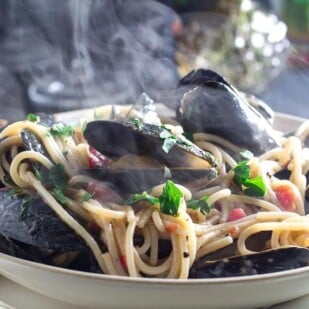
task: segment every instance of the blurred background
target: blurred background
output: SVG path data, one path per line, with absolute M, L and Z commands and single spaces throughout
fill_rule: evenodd
M 262 98 L 276 111 L 309 118 L 309 108 L 307 96 L 309 85 L 309 0 L 223 0 L 211 1 L 189 0 L 57 0 L 0 0 L 0 118 L 15 120 L 22 118 L 30 111 L 57 112 L 114 103 L 122 104 L 135 102 L 141 93 L 146 92 L 152 99 L 174 106 L 173 94 L 180 78 L 195 68 L 211 68 L 224 76 L 239 89 Z

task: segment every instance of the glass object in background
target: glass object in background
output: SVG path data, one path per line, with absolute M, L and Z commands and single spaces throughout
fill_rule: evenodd
M 239 88 L 244 91 L 251 92 L 257 94 L 264 90 L 267 85 L 280 71 L 286 59 L 289 43 L 286 37 L 287 26 L 274 15 L 266 13 L 259 8 L 250 0 L 226 2 L 231 5 L 228 16 L 224 15 L 214 15 L 206 12 L 191 14 L 184 21 L 184 32 L 179 41 L 177 56 L 180 72 L 182 75 L 194 68 L 200 67 L 211 68 L 219 72 L 227 78 Z

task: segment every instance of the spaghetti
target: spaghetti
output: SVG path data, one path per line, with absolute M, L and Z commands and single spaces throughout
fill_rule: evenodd
M 226 247 L 236 241 L 238 253 L 242 255 L 254 253 L 247 245 L 251 236 L 263 232 L 270 232 L 270 237 L 263 247 L 274 249 L 286 246 L 294 246 L 309 247 L 309 218 L 305 213 L 306 174 L 309 170 L 308 148 L 303 145 L 309 134 L 309 121 L 302 124 L 294 136 L 281 137 L 281 145 L 259 156 L 248 159 L 247 164 L 250 170 L 250 178 L 261 177 L 265 185 L 265 193 L 263 197 L 252 197 L 237 189 L 233 180 L 238 163 L 230 153 L 239 153 L 241 149 L 229 142 L 210 134 L 198 133 L 194 135 L 194 142 L 201 148 L 210 152 L 216 157 L 218 177 L 215 181 L 199 184 L 198 188 L 179 184 L 174 185 L 182 193 L 177 215 L 164 214 L 157 203 L 152 204 L 145 200 L 129 205 L 123 200 L 106 201 L 96 197 L 96 192 L 89 192 L 88 184 L 94 180 L 88 176 L 79 174 L 79 170 L 89 167 L 89 146 L 80 135 L 80 129 L 76 129 L 74 134 L 61 136 L 51 134 L 50 128 L 37 122 L 26 120 L 10 124 L 0 132 L 0 179 L 5 186 L 14 188 L 33 189 L 60 218 L 86 242 L 103 273 L 124 276 L 147 276 L 163 278 L 188 278 L 191 267 L 197 259 Z M 65 206 L 38 177 L 34 164 L 38 164 L 49 170 L 57 165 L 63 166 L 68 184 L 63 192 L 65 199 Z M 31 150 L 24 150 L 21 134 L 25 130 L 36 136 L 46 151 L 47 155 Z M 201 211 L 201 208 L 190 208 L 189 204 L 192 199 L 201 200 L 207 195 L 208 211 Z M 171 249 L 167 256 L 161 257 L 159 243 L 161 239 L 170 241 Z M 108 250 L 102 251 L 102 247 L 89 228 L 89 223 L 95 223 L 100 232 L 100 241 Z M 158 198 L 164 190 L 164 183 L 148 191 L 151 196 Z M 282 180 L 276 177 L 277 173 L 286 169 L 290 172 L 288 179 Z M 141 244 L 135 245 L 134 240 L 137 235 L 143 240 Z M 74 219 L 71 213 L 77 215 L 84 224 Z M 110 106 L 105 109 L 110 111 Z

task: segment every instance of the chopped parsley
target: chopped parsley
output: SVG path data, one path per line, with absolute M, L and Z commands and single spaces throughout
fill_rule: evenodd
M 50 170 L 43 168 L 41 170 L 35 169 L 34 170 L 35 175 L 37 179 L 41 181 L 44 186 L 51 189 L 52 195 L 62 204 L 66 204 L 67 200 L 63 192 L 66 190 L 67 186 L 66 176 L 64 166 L 61 164 L 57 164 L 52 167 Z
M 204 196 L 199 200 L 192 199 L 188 201 L 187 202 L 187 208 L 189 208 L 195 210 L 199 209 L 201 213 L 205 215 L 210 212 L 213 207 L 213 205 L 209 205 L 207 202 L 207 199 L 210 197 L 208 196 Z
M 178 215 L 178 211 L 181 199 L 183 196 L 183 194 L 171 180 L 167 180 L 163 189 L 162 193 L 159 197 L 160 207 L 160 211 L 165 214 L 176 216 Z
M 183 196 L 183 194 L 171 180 L 167 180 L 163 189 L 163 191 L 159 198 L 150 195 L 146 192 L 139 194 L 134 194 L 133 196 L 126 200 L 126 203 L 130 205 L 142 201 L 146 201 L 152 205 L 159 204 L 160 206 L 160 211 L 165 214 L 174 216 L 178 216 L 178 211 L 181 199 Z
M 65 205 L 67 203 L 67 199 L 63 192 L 61 192 L 63 191 L 57 188 L 55 188 L 52 190 L 52 194 L 55 198 L 60 204 Z
M 36 178 L 42 182 L 43 182 L 43 178 L 42 174 L 39 170 L 38 168 L 34 167 L 34 174 Z
M 57 123 L 59 124 L 55 124 L 51 127 L 50 132 L 52 135 L 60 138 L 61 137 L 68 136 L 72 136 L 74 132 L 74 131 L 73 127 L 69 125 L 65 125 L 61 123 Z
M 169 153 L 169 152 L 177 142 L 177 137 L 173 134 L 172 134 L 170 130 L 168 130 L 165 126 L 161 126 L 163 130 L 161 132 L 159 136 L 160 136 L 160 138 L 164 140 L 162 147 L 163 151 L 167 153 Z
M 134 124 L 136 128 L 141 129 L 143 125 L 143 124 L 140 119 L 133 117 L 131 118 L 130 118 L 126 121 L 133 124 L 133 126 Z
M 38 115 L 31 113 L 30 112 L 27 116 L 27 120 L 31 121 L 32 122 L 38 122 L 40 121 L 40 117 Z
M 89 201 L 93 196 L 94 195 L 87 192 L 85 193 L 81 196 L 80 202 L 81 201 L 82 202 Z
M 258 176 L 253 178 L 249 178 L 250 174 L 250 167 L 248 163 L 248 159 L 243 161 L 239 162 L 237 166 L 233 168 L 234 174 L 233 181 L 238 188 L 244 192 L 244 194 L 251 196 L 260 197 L 264 196 L 266 191 L 266 186 L 261 176 Z
M 126 200 L 125 203 L 131 205 L 137 203 L 141 201 L 146 201 L 152 205 L 157 204 L 159 203 L 159 199 L 155 197 L 150 195 L 146 192 L 142 192 L 144 193 L 138 194 L 138 193 L 133 195 Z
M 23 198 L 21 207 L 20 212 L 20 219 L 23 221 L 26 217 L 28 209 L 31 204 L 32 202 L 33 204 L 34 198 L 32 196 L 28 196 L 24 198 Z

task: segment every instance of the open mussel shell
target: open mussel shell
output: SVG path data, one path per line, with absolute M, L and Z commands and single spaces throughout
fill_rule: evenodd
M 177 118 L 186 131 L 193 132 L 204 132 L 214 134 L 219 136 L 242 148 L 247 149 L 258 155 L 278 145 L 277 137 L 275 132 L 270 124 L 262 115 L 258 110 L 248 103 L 246 99 L 230 84 L 222 77 L 213 71 L 200 69 L 196 71 L 192 71 L 180 81 L 180 87 L 185 87 L 186 91 L 177 109 Z
M 175 137 L 176 143 L 167 152 L 163 150 L 164 139 L 159 136 L 164 129 L 160 126 L 145 124 L 138 126 L 131 122 L 101 121 L 94 121 L 87 124 L 84 135 L 88 143 L 101 153 L 112 158 L 118 158 L 124 155 L 133 154 L 143 156 L 149 156 L 156 159 L 160 163 L 168 167 L 190 167 L 194 164 L 205 167 L 210 168 L 216 164 L 215 159 L 210 153 L 204 151 L 188 140 Z
M 168 170 L 168 176 L 165 168 L 145 168 L 141 169 L 135 168 L 102 168 L 100 169 L 85 169 L 81 170 L 81 173 L 92 177 L 98 180 L 101 180 L 113 184 L 115 188 L 119 193 L 124 194 L 146 191 L 159 184 L 164 183 L 168 178 L 177 183 L 185 184 L 200 178 L 209 179 L 209 182 L 216 177 L 216 173 L 214 170 L 202 169 L 180 168 L 172 168 Z
M 236 256 L 215 261 L 210 261 L 204 258 L 197 261 L 192 267 L 190 273 L 190 278 L 216 278 L 229 277 L 253 275 L 271 273 L 304 267 L 309 265 L 309 251 L 307 248 L 295 247 L 287 247 L 274 250 L 270 250 L 243 256 Z
M 25 195 L 21 196 L 12 195 L 11 189 L 0 189 L 0 247 L 2 252 L 8 253 L 19 257 L 23 257 L 34 260 L 39 260 L 50 263 L 58 256 L 68 253 L 73 252 L 77 253 L 82 252 L 88 252 L 89 250 L 85 242 L 60 219 L 44 202 L 39 196 L 34 195 L 30 197 Z

